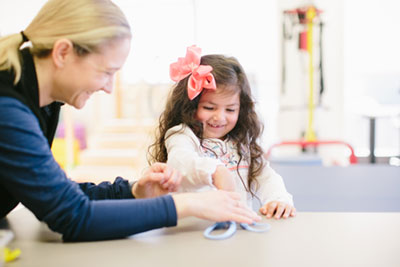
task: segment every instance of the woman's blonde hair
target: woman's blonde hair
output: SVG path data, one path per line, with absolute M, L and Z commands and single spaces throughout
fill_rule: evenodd
M 115 39 L 125 37 L 131 37 L 131 33 L 129 24 L 125 16 L 119 8 L 109 0 L 49 0 L 42 8 L 23 33 L 28 38 L 31 43 L 30 49 L 32 54 L 39 57 L 44 57 L 50 54 L 56 40 L 63 38 L 69 39 L 74 45 L 75 51 L 82 55 L 93 52 L 101 45 Z M 21 75 L 21 60 L 19 56 L 19 51 L 24 41 L 22 33 L 16 33 L 0 38 L 0 70 L 9 70 L 14 72 L 14 84 L 18 83 Z

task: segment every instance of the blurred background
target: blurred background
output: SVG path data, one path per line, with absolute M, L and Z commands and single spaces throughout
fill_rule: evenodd
M 84 109 L 77 111 L 70 107 L 63 107 L 61 121 L 53 148 L 54 155 L 70 177 L 78 181 L 112 180 L 118 175 L 130 179 L 138 177 L 147 164 L 146 157 L 147 147 L 153 141 L 152 136 L 172 83 L 169 78 L 169 64 L 185 55 L 186 47 L 195 44 L 203 49 L 203 54 L 219 53 L 236 57 L 241 63 L 248 75 L 257 104 L 257 110 L 265 125 L 262 145 L 270 162 L 298 164 L 317 164 L 327 166 L 347 166 L 351 164 L 382 164 L 400 166 L 400 35 L 395 33 L 396 26 L 400 25 L 400 2 L 393 0 L 336 0 L 304 1 L 292 0 L 114 0 L 123 10 L 130 21 L 133 33 L 132 49 L 126 64 L 116 77 L 115 87 L 112 96 L 100 93 L 91 97 Z M 45 0 L 18 0 L 10 1 L 0 0 L 0 35 L 18 32 L 24 29 L 43 4 Z

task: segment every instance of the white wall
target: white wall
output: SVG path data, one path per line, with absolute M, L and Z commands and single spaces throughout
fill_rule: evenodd
M 4 35 L 22 31 L 29 23 L 34 17 L 41 7 L 46 1 L 44 0 L 32 0 L 34 1 L 18 0 L 12 1 L 0 0 L 0 35 Z
M 289 10 L 312 3 L 322 12 L 320 16 L 323 23 L 324 23 L 322 41 L 323 51 L 323 71 L 325 86 L 324 93 L 322 96 L 321 106 L 317 104 L 319 87 L 319 74 L 317 70 L 319 56 L 318 41 L 319 36 L 317 27 L 314 28 L 314 96 L 315 104 L 313 129 L 314 129 L 318 139 L 325 140 L 330 139 L 334 139 L 338 140 L 343 138 L 342 126 L 343 114 L 343 2 L 322 0 L 318 1 L 301 1 L 288 0 L 284 1 L 278 1 L 280 13 L 284 10 Z M 298 50 L 298 40 L 297 35 L 300 31 L 299 27 L 293 31 L 293 40 L 285 42 L 286 68 L 286 81 L 285 92 L 280 94 L 280 100 L 281 104 L 278 119 L 278 135 L 280 139 L 300 140 L 302 132 L 306 130 L 308 121 L 308 99 L 309 93 L 308 70 L 308 55 Z
M 203 54 L 217 53 L 235 56 L 242 64 L 248 75 L 259 104 L 260 113 L 266 122 L 267 126 L 266 132 L 271 139 L 274 135 L 273 123 L 277 110 L 278 104 L 276 100 L 279 81 L 278 55 L 277 50 L 279 45 L 278 30 L 277 3 L 273 1 L 251 0 L 246 1 L 236 0 L 204 0 L 200 1 L 178 0 L 128 1 L 120 0 L 116 3 L 122 6 L 131 22 L 134 34 L 133 49 L 124 73 L 130 72 L 129 79 L 125 73 L 124 78 L 131 83 L 143 80 L 152 83 L 171 83 L 169 76 L 169 64 L 185 54 L 187 45 L 198 44 L 203 50 Z
M 346 27 L 344 33 L 346 50 L 345 55 L 345 87 L 344 85 L 346 116 L 345 125 L 346 137 L 357 147 L 359 154 L 368 155 L 369 133 L 368 119 L 361 114 L 377 115 L 376 128 L 376 155 L 381 156 L 400 155 L 400 43 L 400 36 L 396 30 L 400 23 L 400 2 L 392 0 L 382 0 L 378 2 L 373 0 L 354 0 L 345 2 L 345 9 L 344 19 Z
M 122 74 L 122 80 L 126 83 L 171 83 L 168 76 L 169 64 L 185 54 L 186 47 L 195 44 L 203 48 L 203 53 L 221 53 L 237 57 L 247 72 L 257 99 L 259 111 L 266 125 L 265 138 L 265 146 L 280 140 L 300 138 L 300 134 L 305 128 L 307 115 L 305 109 L 307 90 L 306 83 L 291 80 L 291 91 L 289 95 L 281 95 L 281 10 L 303 6 L 311 1 L 291 0 L 268 1 L 259 0 L 116 0 L 128 17 L 133 30 L 133 39 L 132 50 Z M 349 122 L 349 102 L 345 104 L 345 100 L 357 95 L 354 84 L 360 84 L 358 78 L 370 72 L 378 73 L 396 73 L 400 70 L 399 39 L 392 39 L 396 34 L 394 25 L 399 25 L 398 7 L 397 1 L 383 0 L 377 5 L 376 1 L 347 0 L 343 1 L 318 0 L 312 2 L 323 11 L 322 17 L 325 24 L 323 41 L 324 59 L 325 93 L 323 97 L 322 108 L 315 110 L 315 128 L 320 139 L 333 139 L 349 141 L 359 146 L 368 146 L 366 129 Z M 0 34 L 22 31 L 45 1 L 41 0 L 18 0 L 10 1 L 0 0 Z M 288 64 L 288 71 L 297 71 L 299 64 L 299 58 L 294 56 L 298 51 L 291 51 L 294 60 Z M 281 107 L 288 103 L 301 108 L 293 111 L 282 111 Z M 102 113 L 112 116 L 111 108 L 105 104 Z M 397 144 L 390 135 L 388 143 L 391 147 Z M 89 101 L 89 107 L 79 113 L 87 112 L 92 104 Z

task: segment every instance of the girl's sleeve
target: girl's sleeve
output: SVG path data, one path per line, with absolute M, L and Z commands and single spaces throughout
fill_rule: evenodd
M 200 144 L 197 138 L 191 130 L 187 127 L 180 131 L 181 126 L 176 126 L 167 131 L 166 137 L 167 135 L 168 137 L 165 142 L 168 155 L 168 159 L 167 163 L 171 166 L 175 168 L 181 173 L 183 178 L 181 186 L 184 191 L 192 191 L 201 189 L 203 187 L 213 186 L 212 175 L 215 172 L 218 165 L 224 165 L 219 160 L 207 157 L 202 157 L 199 153 L 199 148 Z
M 262 205 L 264 205 L 269 202 L 273 201 L 277 201 L 284 202 L 288 204 L 293 205 L 293 199 L 292 195 L 288 193 L 284 184 L 282 177 L 271 168 L 268 162 L 266 162 L 263 169 L 261 175 L 257 178 L 259 187 L 256 194 L 260 198 Z
M 55 161 L 46 139 L 42 133 L 37 119 L 29 109 L 20 102 L 14 99 L 6 97 L 0 97 L 0 192 L 4 192 L 0 195 L 0 211 L 4 207 L 14 205 L 19 202 L 32 211 L 39 220 L 43 221 L 54 231 L 61 233 L 65 241 L 99 240 L 121 238 L 137 233 L 157 228 L 177 225 L 177 216 L 174 201 L 170 195 L 149 199 L 135 199 L 91 200 L 81 189 L 77 183 L 67 178 L 64 172 Z M 108 192 L 95 198 L 104 198 L 127 186 L 117 182 L 117 186 L 110 191 L 111 184 L 104 192 Z M 88 190 L 93 192 L 93 188 L 85 188 Z

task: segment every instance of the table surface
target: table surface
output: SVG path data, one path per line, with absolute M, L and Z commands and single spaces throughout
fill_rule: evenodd
M 53 266 L 185 266 L 253 266 L 326 266 L 352 266 L 374 266 L 396 267 L 400 266 L 400 213 L 373 213 L 299 212 L 297 217 L 284 220 L 265 220 L 273 226 L 268 233 L 256 233 L 240 230 L 230 239 L 219 241 L 205 239 L 202 234 L 204 229 L 212 223 L 194 218 L 180 220 L 178 227 L 158 229 L 119 240 L 76 243 L 62 243 L 60 235 L 50 231 L 45 224 L 41 223 L 25 207 L 11 212 L 7 218 L 8 228 L 13 230 L 16 236 L 10 244 L 11 248 L 20 248 L 22 253 L 19 259 L 6 265 L 10 267 L 23 266 L 38 266 L 42 267 Z

